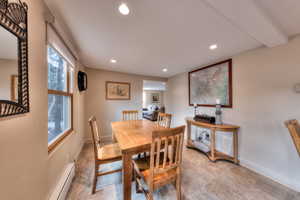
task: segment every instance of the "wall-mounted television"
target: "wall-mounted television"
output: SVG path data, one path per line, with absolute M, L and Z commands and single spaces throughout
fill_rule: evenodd
M 87 90 L 88 83 L 87 74 L 85 72 L 81 71 L 79 71 L 78 74 L 78 88 L 80 92 L 83 91 Z

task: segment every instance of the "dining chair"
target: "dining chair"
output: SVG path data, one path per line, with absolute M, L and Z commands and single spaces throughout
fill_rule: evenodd
M 171 114 L 163 113 L 160 112 L 158 115 L 157 125 L 158 124 L 160 126 L 162 126 L 166 128 L 170 128 L 172 115 Z
M 110 163 L 122 160 L 121 151 L 117 143 L 110 144 L 106 145 L 100 145 L 100 138 L 97 124 L 96 119 L 93 115 L 89 120 L 89 122 L 92 134 L 93 143 L 94 149 L 95 167 L 95 171 L 92 189 L 92 194 L 94 194 L 96 190 L 97 181 L 97 177 L 105 175 L 122 171 L 121 169 L 114 170 L 100 173 L 99 170 L 101 165 Z
M 145 158 L 133 160 L 134 172 L 134 176 L 136 183 L 136 189 L 138 193 L 141 188 L 145 195 L 148 200 L 153 200 L 153 191 L 167 184 L 174 183 L 177 193 L 177 200 L 181 200 L 181 171 L 182 155 L 185 126 L 180 127 L 167 129 L 154 131 L 152 133 L 152 139 L 150 155 L 146 160 Z M 145 188 L 142 183 L 142 179 L 146 184 L 148 189 Z
M 299 157 L 300 155 L 300 125 L 298 121 L 296 120 L 289 120 L 285 122 L 286 127 L 287 127 L 294 142 L 294 144 L 298 153 Z
M 122 112 L 122 119 L 123 121 L 138 120 L 138 111 L 136 110 L 125 110 L 123 111 Z

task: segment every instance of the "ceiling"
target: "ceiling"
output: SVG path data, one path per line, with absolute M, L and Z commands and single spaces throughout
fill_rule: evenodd
M 149 90 L 164 91 L 166 90 L 166 84 L 165 82 L 157 81 L 144 80 L 143 83 L 143 90 Z
M 300 1 L 292 0 L 228 0 L 224 1 L 214 0 L 127 0 L 121 1 L 128 4 L 131 13 L 127 16 L 121 15 L 118 11 L 119 0 L 91 0 L 87 1 L 77 0 L 45 0 L 52 13 L 66 25 L 78 47 L 81 61 L 86 67 L 105 69 L 115 71 L 154 76 L 167 77 L 199 67 L 216 60 L 229 57 L 245 51 L 263 46 L 270 47 L 286 43 L 290 36 L 300 33 Z M 210 44 L 218 44 L 218 48 L 213 51 L 209 50 Z M 109 63 L 112 58 L 116 59 L 118 63 Z M 163 72 L 162 68 L 167 68 L 168 72 Z
M 18 47 L 17 49 L 18 42 L 17 37 L 12 34 L 5 29 L 1 27 L 0 28 L 0 59 L 4 59 L 15 60 L 17 59 L 18 51 Z

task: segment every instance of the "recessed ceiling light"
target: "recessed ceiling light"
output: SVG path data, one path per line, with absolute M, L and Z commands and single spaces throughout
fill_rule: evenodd
M 123 15 L 127 15 L 131 12 L 130 11 L 128 7 L 127 4 L 123 3 L 121 4 L 120 4 L 119 8 L 119 12 Z
M 166 72 L 169 70 L 166 68 L 165 68 L 161 71 Z
M 214 45 L 210 45 L 209 49 L 212 50 L 214 50 L 218 48 L 217 44 L 212 44 Z
M 113 59 L 111 59 L 110 62 L 113 63 L 117 63 L 117 60 Z

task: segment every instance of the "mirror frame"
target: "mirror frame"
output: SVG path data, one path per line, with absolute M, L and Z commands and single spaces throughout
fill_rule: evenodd
M 18 41 L 18 101 L 16 102 L 4 100 L 0 100 L 0 118 L 15 115 L 27 113 L 30 111 L 29 106 L 29 92 L 28 69 L 28 26 L 27 15 L 28 7 L 26 3 L 20 1 L 16 2 L 9 2 L 9 0 L 0 0 L 0 28 L 2 27 L 17 37 Z

